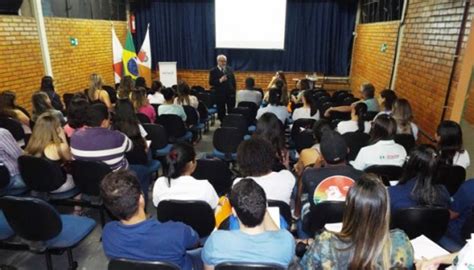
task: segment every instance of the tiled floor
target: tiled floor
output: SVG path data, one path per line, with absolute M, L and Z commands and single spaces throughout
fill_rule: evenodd
M 77 246 L 73 251 L 74 258 L 78 263 L 78 270 L 106 270 L 108 261 L 103 252 L 100 238 L 102 230 L 100 224 L 97 212 L 91 209 L 88 214 L 98 222 L 98 224 L 92 233 Z M 4 265 L 10 265 L 15 267 L 20 270 L 33 270 L 46 269 L 46 267 L 44 255 L 31 253 L 26 251 L 12 251 L 0 249 L 0 270 L 7 270 L 1 266 Z M 211 128 L 210 132 L 204 134 L 202 139 L 195 147 L 199 158 L 212 149 L 212 135 L 219 122 L 218 122 Z M 53 263 L 54 269 L 67 269 L 67 257 L 65 253 L 59 256 L 53 256 Z M 155 211 L 150 198 L 150 203 L 148 203 L 148 213 L 150 213 L 154 216 L 156 216 Z M 69 209 L 64 209 L 64 211 L 72 211 Z

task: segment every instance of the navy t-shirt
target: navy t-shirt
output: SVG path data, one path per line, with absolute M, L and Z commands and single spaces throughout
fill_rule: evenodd
M 134 260 L 157 261 L 162 261 L 174 263 L 182 269 L 192 269 L 192 264 L 191 259 L 186 254 L 186 250 L 196 247 L 199 241 L 199 236 L 191 227 L 179 222 L 169 222 L 161 223 L 155 219 L 149 219 L 140 223 L 132 225 L 125 225 L 118 221 L 114 221 L 107 223 L 103 230 L 102 240 L 104 252 L 108 258 L 122 258 Z
M 416 183 L 416 179 L 412 179 L 403 184 L 397 184 L 399 185 L 389 187 L 388 191 L 390 199 L 390 204 L 392 213 L 399 209 L 406 208 L 415 207 L 419 205 L 411 196 L 412 191 Z M 450 195 L 445 186 L 441 185 L 434 185 L 437 191 L 437 195 L 434 204 L 435 206 L 444 207 L 448 208 L 450 204 Z
M 465 181 L 458 190 L 453 196 L 453 201 L 450 208 L 453 211 L 459 214 L 458 218 L 451 220 L 448 225 L 448 230 L 449 234 L 459 240 L 461 239 L 461 230 L 468 217 L 471 215 L 472 209 L 474 205 L 474 179 L 470 179 L 472 180 Z

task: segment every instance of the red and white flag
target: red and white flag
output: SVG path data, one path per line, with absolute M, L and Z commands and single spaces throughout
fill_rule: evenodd
M 113 67 L 114 73 L 115 83 L 120 83 L 122 77 L 123 71 L 123 62 L 122 60 L 123 48 L 119 40 L 113 27 L 112 28 L 112 39 L 113 59 Z
M 138 58 L 138 65 L 139 75 L 145 79 L 148 87 L 151 87 L 151 74 L 152 62 L 151 51 L 149 31 L 149 23 L 148 25 L 146 34 L 140 50 L 137 56 Z

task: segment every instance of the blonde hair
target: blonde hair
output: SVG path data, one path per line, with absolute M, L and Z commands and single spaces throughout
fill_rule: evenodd
M 390 269 L 390 263 L 391 243 L 389 229 L 390 214 L 389 199 L 387 190 L 380 179 L 376 175 L 370 174 L 364 174 L 349 191 L 346 200 L 346 208 L 343 219 L 343 227 L 340 233 L 335 235 L 343 241 L 351 243 L 351 245 L 346 249 L 350 249 L 351 255 L 348 269 L 354 270 L 365 269 L 369 270 L 378 269 Z M 380 257 L 382 257 L 382 266 L 377 265 Z
M 413 118 L 412 111 L 411 107 L 407 99 L 398 99 L 394 102 L 392 110 L 392 116 L 395 120 L 397 124 L 398 130 L 399 130 L 401 134 L 412 134 L 411 126 L 411 122 Z
M 94 101 L 95 99 L 95 94 L 97 90 L 101 90 L 103 85 L 103 82 L 101 76 L 97 74 L 91 74 L 90 79 L 89 87 L 87 91 L 87 95 L 89 99 L 89 100 Z
M 54 144 L 58 149 L 63 142 L 58 133 L 58 129 L 62 127 L 61 126 L 59 119 L 50 112 L 47 112 L 40 115 L 36 122 L 30 139 L 25 149 L 26 153 L 33 156 L 42 157 L 45 149 L 49 145 Z M 62 160 L 65 159 L 60 150 L 58 153 Z
M 132 91 L 130 95 L 130 99 L 131 99 L 133 105 L 136 112 L 141 108 L 149 104 L 148 98 L 146 96 L 146 89 L 142 87 L 139 87 L 139 88 Z

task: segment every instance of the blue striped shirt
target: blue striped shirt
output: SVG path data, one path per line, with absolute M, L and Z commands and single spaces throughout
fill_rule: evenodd
M 129 167 L 124 154 L 132 149 L 133 145 L 130 139 L 121 132 L 100 127 L 86 127 L 86 128 L 78 130 L 71 136 L 71 152 L 75 160 L 100 161 L 109 165 L 112 170 L 116 170 Z

